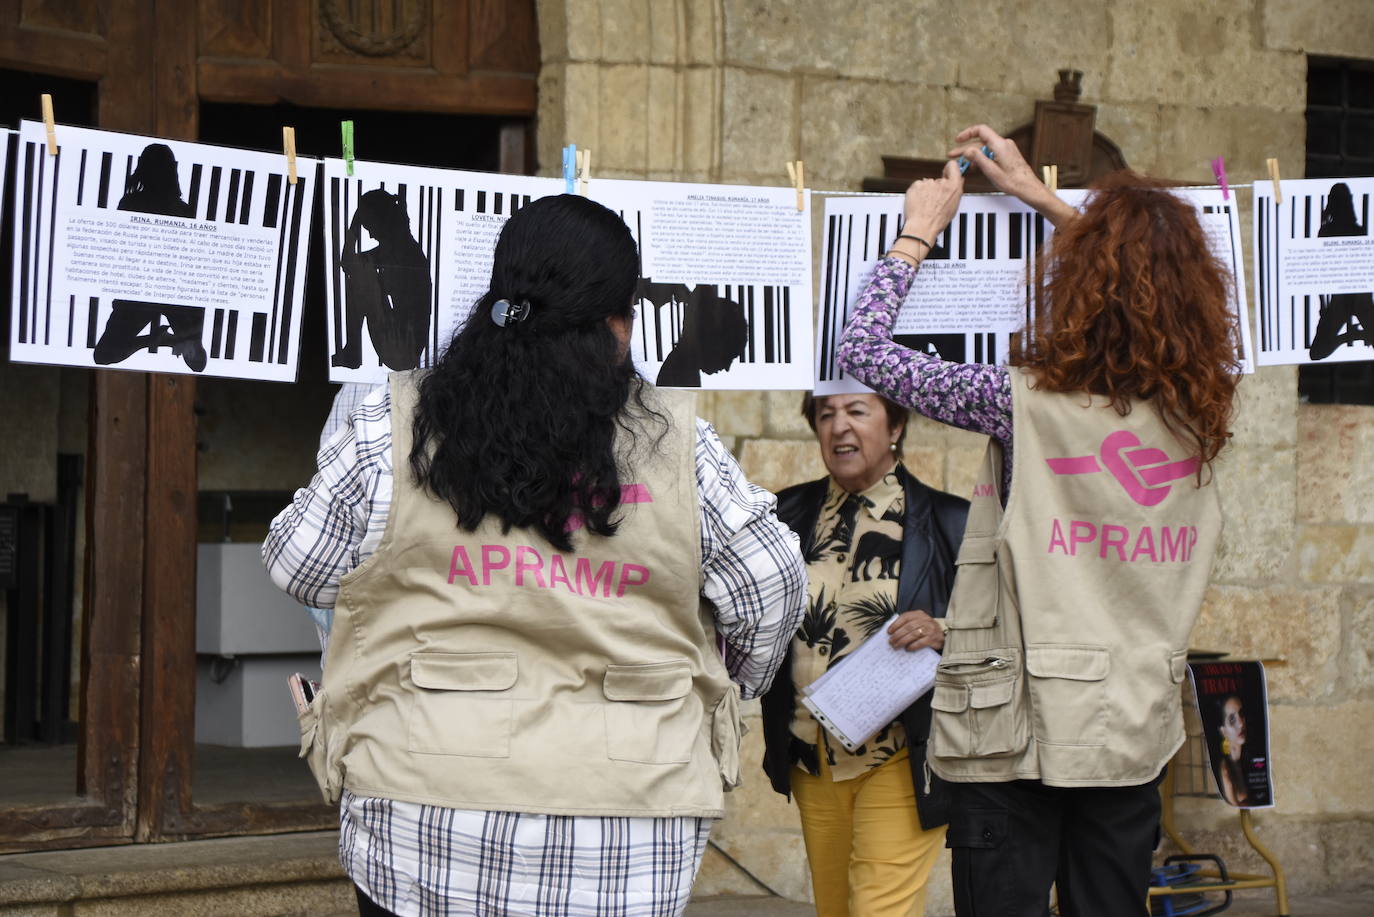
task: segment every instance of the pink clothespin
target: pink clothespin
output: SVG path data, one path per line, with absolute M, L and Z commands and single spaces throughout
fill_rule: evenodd
M 1219 156 L 1210 161 L 1214 175 L 1221 188 L 1222 192 L 1223 200 L 1229 200 L 1229 187 L 1225 170 L 1224 157 Z

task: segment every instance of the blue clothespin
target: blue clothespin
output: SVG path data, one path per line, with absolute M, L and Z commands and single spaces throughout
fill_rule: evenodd
M 964 175 L 971 166 L 970 160 L 966 157 L 960 156 L 957 161 L 960 174 Z M 981 147 L 981 152 L 990 159 L 995 159 L 995 154 L 985 145 Z
M 576 147 L 573 143 L 563 148 L 563 175 L 565 182 L 565 190 L 567 194 L 576 194 Z

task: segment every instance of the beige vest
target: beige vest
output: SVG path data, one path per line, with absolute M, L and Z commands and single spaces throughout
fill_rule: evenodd
M 1013 488 L 1004 512 L 999 498 L 1003 450 L 992 442 L 976 483 L 948 616 L 950 629 L 934 687 L 930 766 L 945 780 L 970 782 L 1039 779 L 1056 787 L 1134 785 L 1153 779 L 1183 741 L 1180 686 L 1184 678 L 1188 637 L 1201 605 L 1222 520 L 1208 470 L 1197 487 L 1196 463 L 1148 403 L 1138 402 L 1121 418 L 1103 398 L 1036 391 L 1030 373 L 1013 370 Z
M 672 421 L 661 443 L 651 425 L 623 461 L 634 483 L 623 485 L 622 523 L 613 538 L 575 532 L 573 553 L 560 553 L 535 533 L 487 520 L 472 534 L 458 528 L 452 509 L 415 484 L 407 470 L 415 396 L 413 374 L 395 374 L 391 380 L 394 490 L 386 531 L 375 554 L 343 578 L 328 650 L 322 691 L 302 722 L 303 747 L 327 800 L 336 799 L 341 785 L 356 794 L 471 809 L 586 815 L 721 817 L 723 787 L 738 783 L 738 695 L 715 646 L 714 614 L 699 597 L 702 585 L 693 403 L 689 395 L 648 390 L 645 400 Z

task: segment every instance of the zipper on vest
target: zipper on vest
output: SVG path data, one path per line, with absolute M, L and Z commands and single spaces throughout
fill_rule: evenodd
M 959 663 L 955 662 L 942 662 L 939 666 L 940 671 L 951 674 L 976 672 L 988 669 L 998 670 L 1006 668 L 1011 662 L 1009 658 L 997 656 L 990 656 L 978 662 Z

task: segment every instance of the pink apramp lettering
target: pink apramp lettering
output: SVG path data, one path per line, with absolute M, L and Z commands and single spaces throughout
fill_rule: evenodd
M 622 598 L 633 588 L 647 585 L 651 578 L 651 569 L 644 565 L 608 559 L 596 565 L 586 557 L 568 557 L 552 551 L 547 557 L 536 548 L 526 545 L 518 545 L 511 547 L 487 544 L 473 550 L 480 558 L 480 578 L 466 546 L 455 545 L 451 554 L 447 580 L 449 585 L 480 587 L 505 584 L 521 588 L 556 589 L 561 587 L 571 594 L 607 598 Z
M 1051 521 L 1047 553 L 1075 557 L 1081 555 L 1100 559 L 1132 563 L 1139 561 L 1181 563 L 1190 562 L 1199 536 L 1197 527 L 1192 525 L 1132 527 L 1107 523 L 1097 524 L 1081 520 L 1062 520 L 1054 517 Z
M 1165 451 L 1152 447 L 1143 447 L 1135 433 L 1121 430 L 1107 434 L 1099 449 L 1100 458 L 1094 455 L 1045 459 L 1047 464 L 1055 475 L 1075 475 L 1095 473 L 1104 469 L 1112 475 L 1134 501 L 1143 506 L 1156 506 L 1168 496 L 1173 481 L 1193 476 L 1198 471 L 1199 461 L 1196 457 L 1172 462 Z

